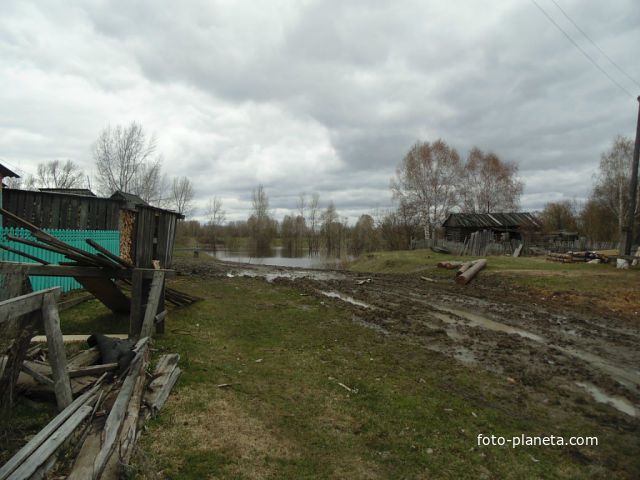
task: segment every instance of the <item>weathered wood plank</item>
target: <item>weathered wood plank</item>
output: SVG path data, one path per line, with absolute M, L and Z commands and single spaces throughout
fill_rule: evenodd
M 16 249 L 0 244 L 0 248 L 1 248 L 7 251 L 32 260 L 42 264 L 45 265 L 51 264 L 50 263 L 46 261 L 34 256 Z
M 48 294 L 53 294 L 54 298 L 58 298 L 61 291 L 61 287 L 53 287 L 48 289 L 27 294 L 0 302 L 0 325 L 10 318 L 22 316 L 41 309 L 43 304 L 43 297 Z
M 8 478 L 8 480 L 23 480 L 32 476 L 44 462 L 46 462 L 66 441 L 76 429 L 92 411 L 92 407 L 88 405 L 83 405 L 76 410 L 69 418 L 38 447 L 36 451 L 13 472 Z
M 92 347 L 79 353 L 73 357 L 68 361 L 68 367 L 71 371 L 73 369 L 78 369 L 85 366 L 94 364 L 100 357 L 100 353 L 97 347 Z M 63 338 L 64 341 L 64 335 Z
M 54 385 L 54 381 L 52 379 L 41 373 L 35 368 L 31 362 L 25 361 L 22 365 L 22 370 L 29 375 L 35 379 L 38 383 L 46 385 Z
M 131 305 L 129 298 L 112 282 L 110 278 L 106 278 L 79 276 L 73 276 L 85 289 L 91 293 L 105 305 L 114 312 L 119 313 L 129 312 Z
M 44 294 L 42 309 L 42 315 L 49 353 L 49 360 L 51 364 L 57 403 L 59 409 L 62 410 L 72 403 L 72 394 L 68 371 L 67 370 L 67 363 L 62 336 L 60 328 L 60 321 L 57 309 L 57 303 L 55 295 L 51 293 Z
M 44 276 L 61 276 L 74 277 L 78 276 L 89 277 L 101 277 L 125 279 L 131 278 L 133 271 L 126 269 L 120 269 L 108 270 L 98 267 L 76 266 L 48 265 L 40 265 L 31 263 L 13 262 L 0 262 L 0 274 L 2 274 L 14 272 L 16 268 L 27 275 Z M 146 269 L 139 269 L 144 278 L 152 278 L 154 273 L 158 270 L 151 268 Z M 165 274 L 166 278 L 173 278 L 177 275 L 175 270 L 162 270 Z
M 154 275 L 152 281 L 147 302 L 144 319 L 141 327 L 140 336 L 142 337 L 146 337 L 151 335 L 155 317 L 156 317 L 161 293 L 164 286 L 164 273 L 158 270 Z
M 95 385 L 93 388 L 80 396 L 53 419 L 41 430 L 24 446 L 6 463 L 0 469 L 0 480 L 4 480 L 21 464 L 74 413 L 82 406 L 92 401 L 100 385 Z
M 116 445 L 116 440 L 118 436 L 126 410 L 132 395 L 137 378 L 146 366 L 146 356 L 148 349 L 148 343 L 144 342 L 131 363 L 129 372 L 126 377 L 115 401 L 107 418 L 102 436 L 103 441 L 101 450 L 95 458 L 93 472 L 93 479 L 96 480 L 100 476 Z
M 95 365 L 79 368 L 69 369 L 68 374 L 70 378 L 85 376 L 99 375 L 105 372 L 115 370 L 119 367 L 118 363 L 109 363 L 105 364 Z

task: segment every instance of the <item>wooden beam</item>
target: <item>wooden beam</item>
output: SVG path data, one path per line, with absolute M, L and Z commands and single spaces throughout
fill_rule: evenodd
M 44 265 L 47 265 L 51 263 L 34 256 L 13 248 L 0 244 L 0 248 L 1 248 L 11 253 L 13 253 L 23 257 L 26 258 L 33 260 Z
M 6 480 L 21 480 L 31 478 L 32 475 L 37 472 L 41 465 L 45 463 L 66 441 L 73 433 L 76 429 L 92 411 L 92 407 L 88 405 L 83 405 L 74 412 L 55 432 L 51 434 L 47 440 L 40 445 L 35 452 L 18 467 Z
M 61 287 L 53 287 L 48 289 L 34 292 L 0 302 L 0 325 L 9 319 L 28 314 L 41 309 L 42 308 L 44 295 L 52 294 L 56 300 L 60 295 Z
M 88 244 L 112 260 L 127 268 L 135 268 L 135 266 L 129 262 L 126 261 L 106 249 L 92 239 L 86 239 L 86 243 Z
M 151 336 L 154 320 L 157 314 L 160 297 L 164 284 L 164 273 L 158 270 L 154 275 L 152 281 L 147 302 L 144 319 L 141 327 L 140 336 L 141 338 Z
M 96 365 L 89 366 L 73 369 L 69 369 L 68 374 L 70 378 L 73 378 L 82 376 L 99 375 L 105 372 L 115 370 L 118 368 L 119 364 L 117 363 L 111 363 Z
M 49 360 L 51 364 L 54 383 L 54 387 L 58 408 L 62 410 L 72 403 L 72 394 L 68 371 L 67 370 L 67 363 L 62 336 L 60 328 L 60 320 L 58 315 L 56 298 L 53 293 L 48 293 L 44 295 L 42 309 L 42 315 L 49 353 Z
M 75 278 L 85 289 L 91 293 L 107 307 L 114 312 L 119 313 L 124 313 L 129 312 L 131 304 L 130 300 L 114 283 L 110 278 L 103 278 L 76 276 Z
M 78 266 L 48 265 L 40 265 L 31 263 L 15 262 L 0 262 L 0 274 L 13 273 L 17 270 L 29 276 L 53 276 L 76 277 L 76 276 L 127 279 L 132 278 L 132 270 L 121 268 L 111 269 L 107 269 L 100 267 Z M 175 270 L 159 270 L 148 268 L 150 269 L 137 269 L 144 278 L 152 278 L 154 273 L 158 271 L 163 271 L 166 278 L 173 278 L 177 275 Z
M 131 363 L 129 372 L 126 377 L 115 401 L 107 418 L 102 435 L 102 447 L 95 459 L 93 471 L 93 480 L 99 478 L 111 455 L 116 446 L 116 441 L 130 400 L 139 374 L 144 375 L 144 370 L 146 367 L 146 360 L 148 348 L 148 342 L 144 342 Z
M 34 368 L 32 362 L 31 365 L 28 361 L 24 361 L 22 365 L 22 371 L 26 373 L 35 379 L 38 383 L 46 385 L 54 385 L 54 381 L 50 378 L 43 374 L 39 372 Z

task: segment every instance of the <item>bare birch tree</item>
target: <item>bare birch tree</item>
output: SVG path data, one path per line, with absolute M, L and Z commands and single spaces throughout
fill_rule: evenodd
M 191 213 L 194 195 L 193 187 L 189 179 L 185 176 L 173 179 L 171 191 L 171 205 L 178 213 L 187 216 Z
M 618 226 L 617 230 L 621 231 L 627 219 L 631 201 L 631 193 L 629 189 L 632 167 L 634 145 L 631 139 L 618 135 L 614 140 L 610 150 L 602 154 L 594 188 L 591 199 L 604 206 L 616 220 Z
M 216 248 L 216 243 L 219 231 L 226 218 L 226 213 L 223 209 L 222 201 L 216 196 L 214 196 L 209 199 L 205 213 L 207 217 L 207 225 L 210 230 L 214 252 Z
M 70 160 L 64 161 L 56 159 L 49 162 L 38 164 L 35 182 L 39 188 L 84 188 L 86 184 L 84 173 L 79 166 Z
M 118 190 L 138 195 L 147 202 L 157 204 L 159 200 L 163 198 L 164 183 L 165 179 L 161 171 L 161 159 L 153 158 L 156 148 L 156 141 L 155 137 L 148 138 L 141 125 L 133 121 L 127 126 L 105 127 L 92 147 L 93 156 L 98 173 L 96 180 L 101 193 L 108 195 Z
M 485 153 L 475 147 L 470 152 L 464 168 L 464 174 L 460 180 L 460 187 L 461 209 L 468 213 L 486 213 L 516 211 L 519 207 L 519 200 L 523 190 L 523 183 L 517 179 L 517 166 L 513 163 L 501 161 L 498 156 L 491 152 Z
M 425 142 L 418 142 L 412 147 L 396 170 L 396 178 L 392 182 L 391 186 L 394 198 L 399 200 L 401 204 L 413 206 L 418 213 L 426 237 L 431 238 L 453 208 L 457 206 L 459 198 L 459 191 L 458 186 L 463 173 L 459 156 L 455 149 L 449 146 L 441 139 L 433 143 Z

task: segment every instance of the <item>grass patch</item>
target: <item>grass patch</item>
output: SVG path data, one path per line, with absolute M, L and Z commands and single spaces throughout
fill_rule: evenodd
M 136 478 L 153 478 L 150 464 L 166 478 L 196 479 L 205 478 L 371 478 L 577 478 L 609 475 L 632 478 L 639 472 L 633 458 L 640 454 L 637 433 L 617 426 L 599 424 L 596 419 L 565 411 L 553 402 L 540 402 L 529 387 L 452 363 L 450 359 L 354 324 L 350 313 L 284 286 L 274 286 L 259 280 L 238 278 L 214 280 L 178 279 L 173 285 L 206 300 L 171 314 L 166 334 L 156 340 L 156 350 L 181 353 L 184 372 L 160 416 L 154 420 L 140 440 L 141 458 L 153 459 L 139 464 Z M 599 436 L 599 447 L 478 447 L 477 434 L 511 437 L 518 435 Z
M 586 311 L 594 310 L 599 314 L 615 312 L 640 321 L 640 292 L 638 288 L 640 281 L 640 268 L 636 267 L 629 270 L 617 270 L 614 264 L 594 264 L 580 263 L 566 264 L 548 261 L 543 257 L 531 257 L 489 256 L 487 267 L 478 275 L 483 283 L 499 286 L 509 290 L 520 289 L 528 291 L 532 297 L 550 299 L 573 305 L 578 305 Z M 429 250 L 413 250 L 407 251 L 379 252 L 364 254 L 346 267 L 351 271 L 393 274 L 417 274 L 439 279 L 453 279 L 453 271 L 437 268 L 437 262 L 455 260 L 473 260 L 481 257 L 466 257 L 435 253 Z

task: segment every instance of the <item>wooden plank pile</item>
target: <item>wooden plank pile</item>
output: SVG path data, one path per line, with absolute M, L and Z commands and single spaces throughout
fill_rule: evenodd
M 159 359 L 153 375 L 148 380 L 146 372 L 149 362 L 149 337 L 143 337 L 134 347 L 135 356 L 127 369 L 119 376 L 106 372 L 85 386 L 84 391 L 19 451 L 0 469 L 0 480 L 14 480 L 28 478 L 42 478 L 51 470 L 68 475 L 67 479 L 119 479 L 129 462 L 144 421 L 159 411 L 166 401 L 181 372 L 177 365 L 180 357 L 176 354 L 166 355 Z M 90 349 L 69 360 L 70 371 L 79 370 L 78 365 L 96 358 L 96 349 Z M 57 454 L 63 448 L 69 453 L 63 457 Z

